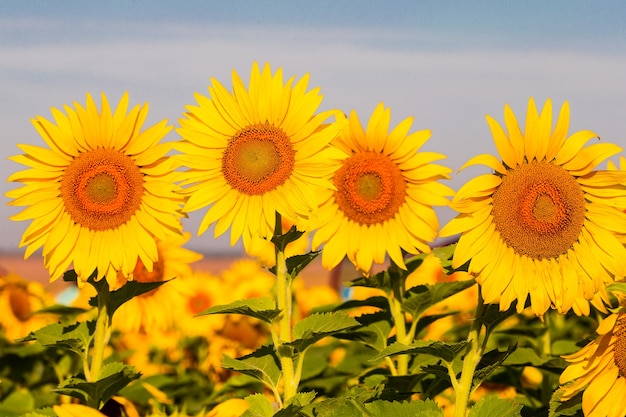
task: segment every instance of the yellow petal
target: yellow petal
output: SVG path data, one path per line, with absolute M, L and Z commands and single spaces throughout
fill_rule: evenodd
M 506 174 L 506 169 L 500 160 L 499 160 L 494 156 L 490 154 L 481 154 L 475 156 L 465 163 L 464 165 L 459 168 L 458 172 L 470 166 L 481 164 L 486 166 L 503 175 Z
M 597 138 L 599 136 L 591 131 L 587 130 L 583 130 L 577 132 L 572 135 L 566 140 L 561 148 L 558 152 L 556 156 L 555 161 L 557 165 L 562 165 L 566 163 L 576 156 L 576 155 L 583 147 L 587 142 L 593 138 Z
M 509 167 L 515 167 L 517 164 L 516 152 L 499 123 L 487 114 L 486 119 L 488 123 L 498 152 L 505 164 Z

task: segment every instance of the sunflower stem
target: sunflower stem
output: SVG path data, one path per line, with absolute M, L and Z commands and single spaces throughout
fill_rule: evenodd
M 109 342 L 111 334 L 111 316 L 109 313 L 108 308 L 110 301 L 110 292 L 108 283 L 106 277 L 96 282 L 96 271 L 89 278 L 87 282 L 93 286 L 97 292 L 96 298 L 97 300 L 97 314 L 93 336 L 93 347 L 90 358 L 89 365 L 85 370 L 85 379 L 89 382 L 95 382 L 99 380 L 104 360 L 104 351 Z M 89 404 L 92 407 L 98 409 L 100 405 L 100 398 L 93 398 Z
M 93 382 L 98 380 L 104 359 L 104 352 L 107 341 L 107 336 L 109 328 L 109 318 L 106 305 L 99 305 L 94 336 L 94 345 L 90 371 L 89 374 L 89 382 Z
M 545 331 L 539 340 L 542 357 L 552 357 L 552 329 L 554 328 L 554 324 L 551 318 L 550 310 L 543 315 L 543 320 Z M 541 383 L 541 398 L 543 403 L 548 405 L 553 393 L 553 383 L 555 382 L 555 378 L 551 372 L 543 372 L 543 377 Z
M 396 341 L 401 344 L 408 345 L 412 342 L 407 333 L 406 326 L 405 314 L 402 310 L 402 304 L 404 297 L 405 280 L 406 276 L 400 268 L 392 262 L 390 266 L 390 272 L 397 272 L 397 277 L 392 278 L 393 293 L 388 294 L 388 300 L 396 331 Z M 397 376 L 404 376 L 408 374 L 409 354 L 402 354 L 397 356 Z
M 287 271 L 286 258 L 285 253 L 283 249 L 276 246 L 276 298 L 277 308 L 282 312 L 280 316 L 279 323 L 278 342 L 276 345 L 276 352 L 280 360 L 283 380 L 283 396 L 282 403 L 284 404 L 290 399 L 295 396 L 299 382 L 296 374 L 293 360 L 294 356 L 293 348 L 284 345 L 292 342 L 292 320 L 293 316 L 292 295 L 292 278 Z M 275 236 L 282 234 L 281 217 L 277 212 L 276 219 Z
M 468 410 L 469 399 L 473 389 L 473 380 L 475 371 L 484 351 L 487 339 L 487 332 L 482 332 L 482 315 L 484 311 L 484 304 L 481 296 L 479 295 L 478 304 L 476 308 L 476 313 L 467 338 L 468 348 L 463 359 L 463 364 L 460 378 L 457 385 L 453 384 L 455 391 L 455 417 L 465 417 Z

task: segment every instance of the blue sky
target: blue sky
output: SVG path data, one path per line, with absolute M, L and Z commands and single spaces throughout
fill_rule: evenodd
M 85 101 L 85 94 L 105 92 L 113 104 L 127 90 L 132 103 L 150 102 L 149 124 L 166 117 L 175 126 L 186 104 L 192 104 L 194 91 L 206 94 L 211 76 L 229 86 L 233 68 L 246 80 L 253 61 L 269 61 L 273 68 L 283 67 L 286 78 L 310 73 L 310 88 L 319 86 L 325 97 L 322 108 L 356 109 L 364 122 L 379 101 L 390 106 L 394 123 L 413 115 L 413 130 L 431 129 L 433 136 L 423 149 L 447 154 L 443 163 L 456 170 L 472 155 L 495 151 L 484 116 L 488 113 L 501 122 L 504 103 L 509 103 L 520 119 L 524 119 L 528 97 L 534 96 L 540 106 L 549 96 L 557 108 L 567 99 L 571 105 L 571 130 L 592 129 L 604 139 L 626 147 L 626 5 L 621 1 L 533 1 L 513 2 L 491 1 L 320 1 L 310 2 L 288 1 L 113 1 L 31 1 L 0 2 L 0 121 L 2 130 L 0 174 L 5 178 L 22 167 L 5 159 L 18 151 L 16 143 L 44 144 L 28 120 L 36 115 L 50 117 L 50 108 Z M 8 217 L 19 209 L 0 205 L 0 224 L 4 234 L 0 251 L 15 251 L 27 222 L 9 222 Z M 231 251 L 226 239 L 213 240 L 211 232 L 193 240 L 189 246 L 208 253 Z M 472 169 L 456 175 L 449 184 L 456 189 L 479 171 Z M 195 233 L 201 213 L 193 213 L 185 228 Z M 2 194 L 17 185 L 2 183 Z M 453 213 L 441 210 L 443 224 Z

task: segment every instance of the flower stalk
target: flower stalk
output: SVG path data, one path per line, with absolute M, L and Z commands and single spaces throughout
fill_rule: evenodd
M 387 296 L 392 317 L 394 322 L 396 333 L 396 341 L 401 344 L 408 345 L 412 342 L 413 337 L 410 331 L 407 333 L 405 314 L 402 308 L 402 303 L 404 299 L 404 295 L 406 278 L 405 272 L 401 270 L 394 262 L 390 267 L 390 272 L 396 272 L 392 280 L 393 292 Z M 396 371 L 398 376 L 404 376 L 408 374 L 409 354 L 402 354 L 397 356 Z
M 481 319 L 485 310 L 482 297 L 479 295 L 478 304 L 476 308 L 476 312 L 467 338 L 468 346 L 466 353 L 463 359 L 463 364 L 460 379 L 457 384 L 453 383 L 455 391 L 455 412 L 454 417 L 465 417 L 468 409 L 469 399 L 473 390 L 473 381 L 476 368 L 484 352 L 488 337 L 488 332 L 483 330 L 483 324 Z
M 286 403 L 289 399 L 293 398 L 297 392 L 299 381 L 294 364 L 294 352 L 292 347 L 286 345 L 293 341 L 292 340 L 293 303 L 292 296 L 292 278 L 288 272 L 287 267 L 284 249 L 275 243 L 276 261 L 276 304 L 281 313 L 279 317 L 278 330 L 278 339 L 274 340 L 276 352 L 280 360 L 282 373 L 283 385 L 283 393 L 282 404 Z M 282 234 L 282 226 L 280 214 L 276 213 L 275 237 Z

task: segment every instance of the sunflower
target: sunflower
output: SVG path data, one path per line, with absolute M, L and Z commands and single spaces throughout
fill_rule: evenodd
M 314 251 L 323 245 L 322 260 L 323 267 L 330 269 L 339 264 L 345 256 L 359 269 L 368 274 L 373 263 L 383 264 L 387 254 L 394 263 L 405 269 L 402 250 L 413 254 L 430 251 L 429 243 L 435 239 L 439 226 L 438 219 L 432 205 L 448 205 L 446 197 L 453 194 L 452 190 L 438 181 L 449 178 L 450 169 L 430 162 L 445 158 L 440 153 L 418 151 L 430 136 L 430 130 L 423 130 L 408 134 L 413 118 L 404 119 L 389 133 L 390 110 L 381 103 L 373 111 L 365 131 L 355 111 L 351 112 L 349 119 L 340 114 L 336 123 L 341 128 L 341 132 L 333 144 L 349 156 L 339 162 L 333 177 L 333 182 L 336 189 L 324 191 L 324 202 L 318 211 L 317 222 L 312 244 Z
M 459 189 L 450 206 L 460 213 L 441 230 L 440 236 L 461 235 L 453 257 L 453 267 L 458 268 L 469 261 L 469 273 L 476 275 L 485 303 L 497 303 L 505 311 L 517 299 L 517 311 L 523 311 L 528 296 L 533 314 L 542 315 L 550 306 L 563 313 L 572 309 L 578 314 L 589 314 L 589 303 L 605 284 L 626 273 L 626 250 L 617 237 L 626 232 L 626 215 L 614 206 L 615 199 L 626 196 L 626 188 L 621 185 L 626 179 L 626 173 L 594 169 L 605 159 L 622 150 L 612 143 L 585 144 L 598 135 L 588 130 L 581 130 L 567 137 L 570 113 L 567 101 L 561 108 L 556 125 L 552 131 L 552 105 L 549 99 L 539 115 L 532 97 L 529 101 L 525 128 L 523 134 L 510 107 L 505 105 L 504 118 L 508 134 L 491 116 L 486 117 L 502 162 L 494 155 L 482 154 L 471 159 L 460 169 L 480 163 L 492 169 L 494 173 L 477 176 Z
M 331 161 L 341 157 L 341 153 L 327 145 L 336 134 L 336 130 L 323 123 L 335 112 L 315 113 L 322 99 L 318 88 L 307 92 L 308 74 L 297 82 L 292 78 L 283 84 L 282 68 L 273 75 L 267 63 L 261 71 L 255 61 L 252 69 L 248 91 L 235 71 L 232 76 L 233 93 L 228 92 L 223 85 L 213 78 L 209 91 L 211 99 L 196 93 L 197 106 L 188 106 L 177 133 L 184 139 L 175 146 L 182 153 L 176 157 L 182 167 L 188 168 L 182 177 L 183 193 L 189 196 L 184 208 L 188 212 L 210 206 L 200 223 L 198 234 L 204 233 L 211 224 L 215 223 L 214 235 L 218 237 L 231 227 L 230 242 L 233 246 L 241 237 L 246 250 L 254 237 L 269 237 L 273 235 L 277 213 L 303 230 L 307 227 L 308 219 L 319 203 L 316 197 L 317 190 L 333 187 L 329 179 L 334 166 Z
M 197 270 L 193 270 L 191 275 L 182 280 L 175 280 L 169 283 L 171 290 L 182 295 L 176 307 L 177 314 L 173 326 L 187 336 L 203 336 L 209 339 L 224 325 L 224 315 L 198 315 L 212 306 L 220 304 L 226 304 L 235 300 L 231 297 L 235 288 L 230 288 L 214 274 Z
M 31 332 L 41 328 L 56 321 L 57 317 L 51 314 L 36 313 L 37 311 L 54 304 L 54 298 L 52 294 L 48 293 L 40 283 L 29 281 L 14 273 L 0 274 L 0 328 L 6 337 L 11 340 L 27 336 Z
M 31 168 L 12 174 L 7 181 L 23 182 L 24 186 L 6 193 L 7 197 L 15 199 L 9 205 L 29 207 L 10 218 L 17 221 L 32 220 L 21 238 L 20 247 L 26 246 L 25 258 L 41 247 L 45 264 L 53 280 L 58 279 L 72 264 L 81 284 L 97 269 L 97 279 L 104 277 L 113 285 L 118 271 L 131 278 L 138 257 L 150 271 L 157 258 L 157 249 L 155 239 L 166 240 L 181 233 L 182 227 L 180 222 L 182 199 L 175 191 L 174 174 L 167 155 L 172 145 L 158 142 L 172 129 L 164 120 L 145 130 L 140 132 L 148 112 L 148 105 L 133 107 L 128 114 L 128 94 L 123 95 L 117 108 L 112 112 L 106 97 L 102 94 L 102 110 L 98 110 L 91 95 L 87 94 L 86 107 L 74 102 L 75 109 L 64 105 L 65 114 L 55 108 L 51 109 L 55 124 L 39 116 L 31 121 L 49 148 L 30 145 L 17 145 L 25 153 L 9 158 Z
M 583 390 L 582 405 L 583 412 L 586 417 L 621 417 L 626 415 L 626 403 L 623 399 L 626 395 L 626 313 L 620 312 L 609 315 L 601 322 L 597 329 L 598 337 L 577 352 L 563 357 L 569 364 L 560 377 L 561 390 L 563 394 L 560 400 L 567 401 Z

